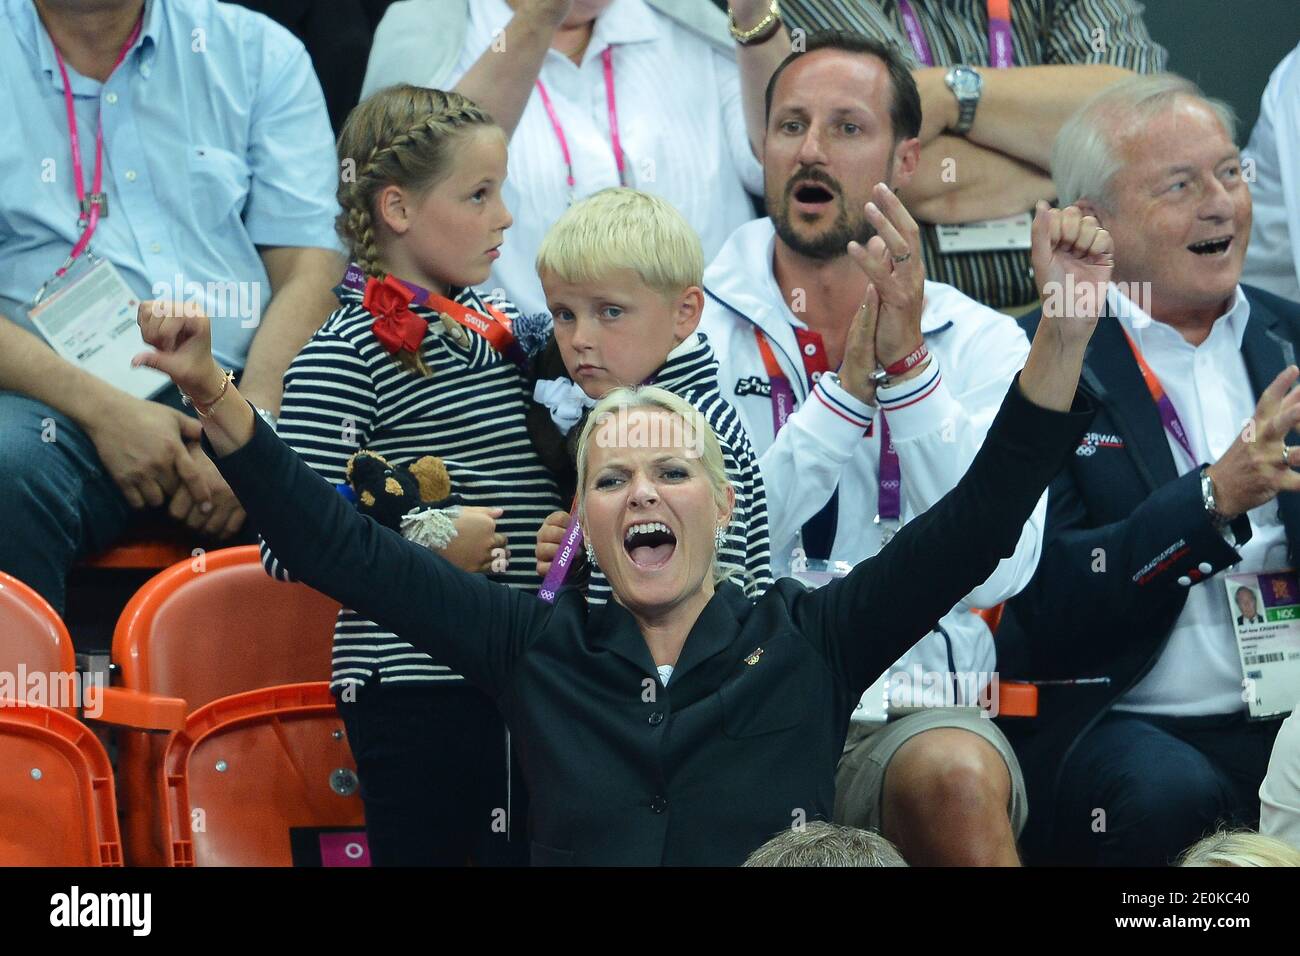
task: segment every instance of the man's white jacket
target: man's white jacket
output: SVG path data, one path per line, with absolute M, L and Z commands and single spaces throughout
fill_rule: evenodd
M 810 390 L 794 329 L 806 327 L 788 308 L 773 275 L 774 228 L 769 218 L 750 222 L 735 231 L 705 274 L 706 303 L 700 329 L 707 335 L 719 360 L 719 389 L 740 415 L 759 459 L 767 494 L 774 576 L 789 575 L 792 562 L 803 557 L 800 534 L 803 524 L 820 511 L 838 487 L 838 518 L 831 559 L 856 564 L 880 551 L 880 526 L 876 524 L 881 427 L 873 420 L 885 414 L 900 462 L 903 522 L 926 510 L 955 485 L 972 461 L 1016 373 L 1023 367 L 1029 348 L 1025 334 L 1011 318 L 979 304 L 949 285 L 927 281 L 921 330 L 932 357 L 930 367 L 918 378 L 878 392 L 879 409 L 863 404 L 825 375 Z M 881 720 L 886 708 L 943 702 L 973 704 L 996 668 L 992 634 L 972 608 L 992 608 L 1027 585 L 1039 560 L 1046 509 L 1045 494 L 1022 533 L 1015 553 L 867 691 L 854 717 Z M 761 328 L 796 395 L 796 409 L 779 433 L 775 433 L 767 374 L 754 332 Z M 871 620 L 862 621 L 863 640 L 871 640 Z

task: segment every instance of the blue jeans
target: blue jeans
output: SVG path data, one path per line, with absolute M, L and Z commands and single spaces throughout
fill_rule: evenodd
M 131 509 L 102 464 L 90 437 L 62 413 L 30 397 L 0 390 L 0 529 L 0 569 L 24 582 L 43 596 L 60 614 L 64 612 L 66 575 L 78 557 L 106 549 L 124 531 Z
M 1067 858 L 1060 862 L 1110 866 L 1160 866 L 1172 863 L 1181 852 L 1220 826 L 1257 828 L 1260 810 L 1258 793 L 1281 719 L 1251 722 L 1242 714 L 1199 717 L 1159 717 L 1112 711 L 1081 739 L 1066 762 L 1058 790 L 1057 842 Z

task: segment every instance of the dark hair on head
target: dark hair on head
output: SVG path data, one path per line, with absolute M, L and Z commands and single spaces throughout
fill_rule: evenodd
M 774 91 L 780 77 L 787 67 L 799 57 L 824 49 L 874 56 L 884 62 L 890 78 L 893 95 L 890 107 L 890 116 L 895 142 L 918 136 L 921 128 L 922 115 L 920 94 L 908 64 L 897 44 L 842 30 L 822 30 L 809 35 L 801 51 L 791 53 L 777 67 L 769 79 L 765 95 L 765 123 L 770 117 Z

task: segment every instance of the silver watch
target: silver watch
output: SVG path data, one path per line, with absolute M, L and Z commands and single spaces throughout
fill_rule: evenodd
M 950 128 L 955 134 L 963 135 L 969 131 L 973 125 L 977 107 L 981 98 L 983 79 L 978 71 L 966 64 L 959 64 L 952 67 L 946 74 L 944 78 L 946 84 L 956 98 L 959 108 L 959 115 L 956 125 Z
M 1208 475 L 1208 466 L 1201 469 L 1200 476 L 1201 493 L 1205 510 L 1213 525 L 1220 530 L 1230 524 L 1230 518 L 1218 510 L 1213 479 Z

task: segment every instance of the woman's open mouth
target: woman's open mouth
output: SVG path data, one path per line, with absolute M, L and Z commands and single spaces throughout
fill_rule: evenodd
M 634 524 L 625 531 L 624 546 L 633 564 L 643 570 L 653 570 L 663 567 L 671 558 L 675 551 L 677 539 L 674 533 L 666 524 L 657 521 Z

